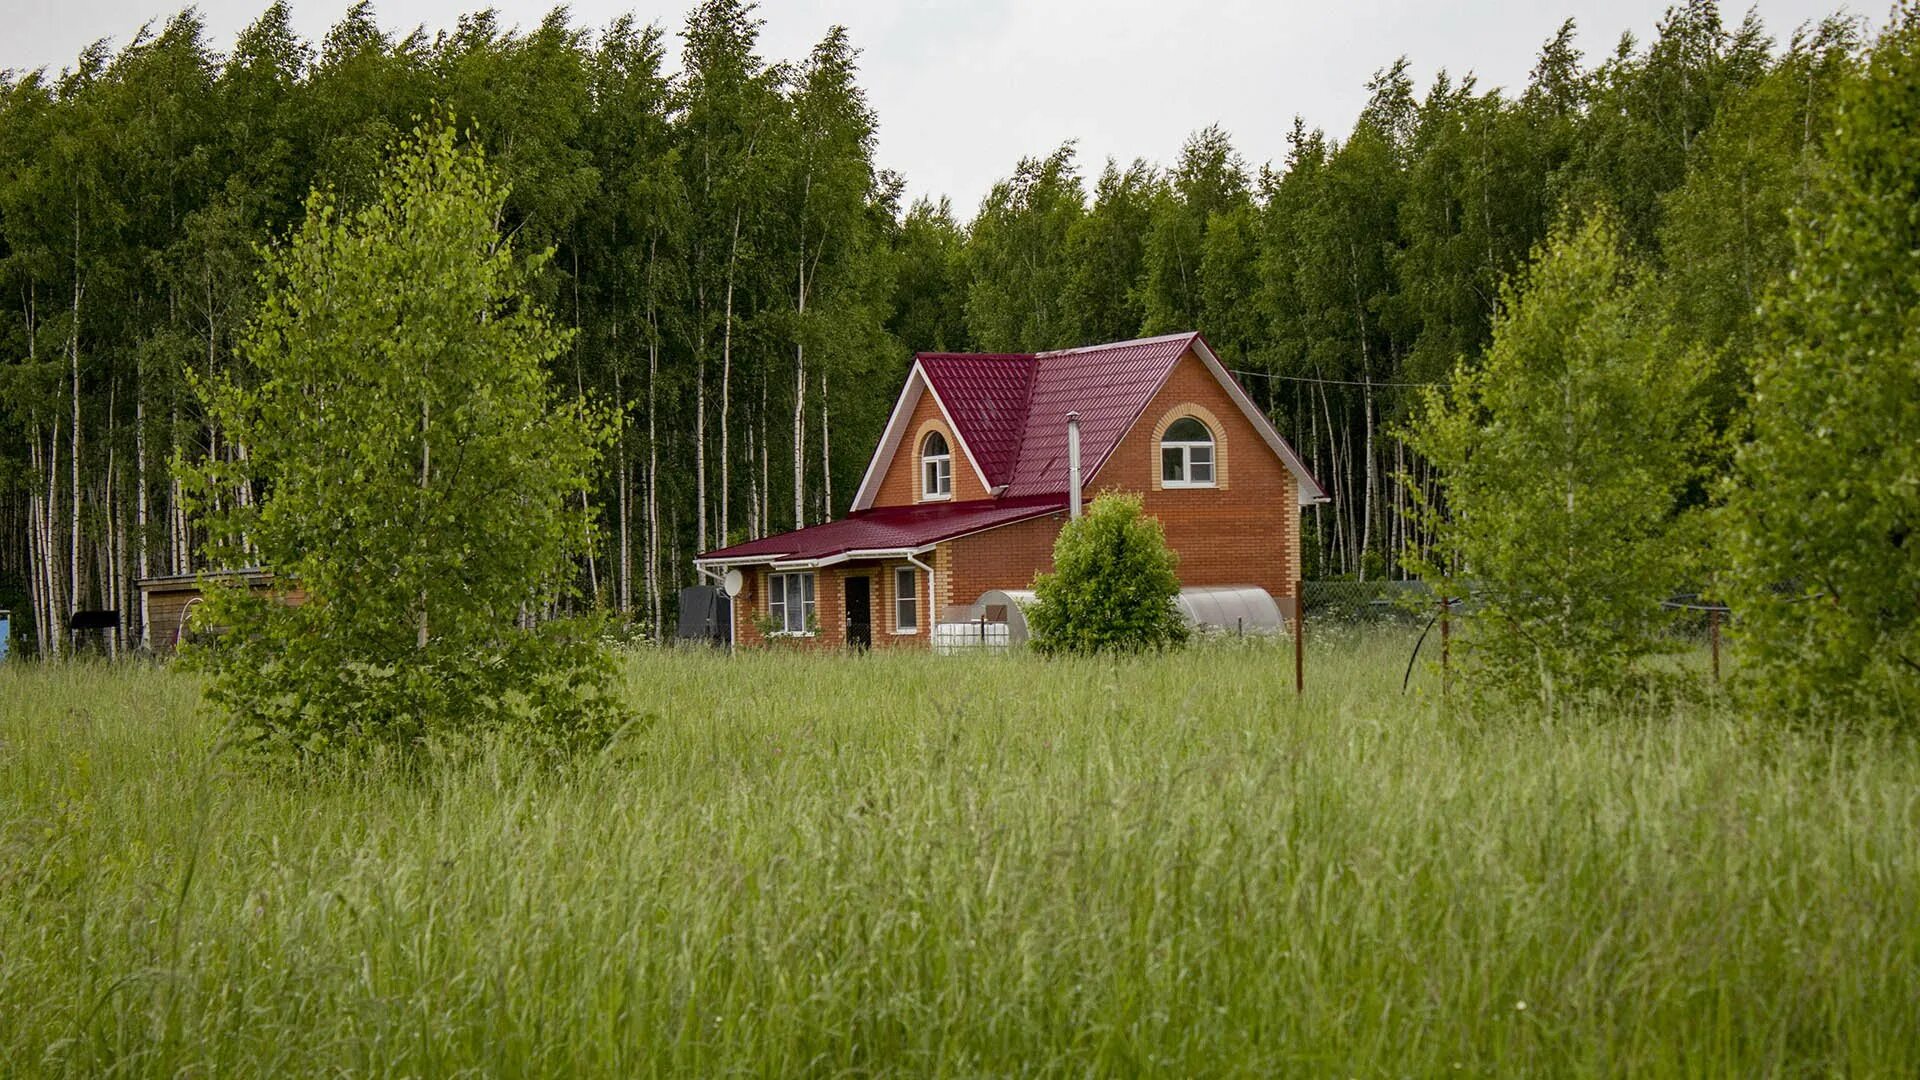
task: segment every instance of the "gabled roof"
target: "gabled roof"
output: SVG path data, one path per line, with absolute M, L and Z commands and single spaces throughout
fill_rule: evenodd
M 875 557 L 922 551 L 940 541 L 1060 511 L 1066 506 L 1063 495 L 890 506 L 859 511 L 837 520 L 700 554 L 696 561 L 705 564 L 748 563 L 829 564 L 850 558 Z
M 923 387 L 929 386 L 987 489 L 1006 499 L 1066 494 L 1066 413 L 1079 412 L 1084 477 L 1090 484 L 1129 430 L 1133 427 L 1181 357 L 1191 350 L 1215 377 L 1263 439 L 1297 477 L 1302 504 L 1324 501 L 1324 492 L 1264 414 L 1257 409 L 1198 332 L 1187 332 L 1137 340 L 1033 354 L 919 354 L 852 506 L 857 512 L 872 506 L 882 474 L 905 436 L 904 427 Z
M 1190 332 L 1132 341 L 1036 354 L 1019 464 L 1005 494 L 1009 497 L 1068 490 L 1066 413 L 1079 412 L 1083 473 L 1090 482 L 1167 378 L 1175 363 L 1200 339 L 1198 333 Z
M 1012 355 L 921 353 L 915 358 L 963 439 L 972 452 L 990 490 L 1009 483 L 1020 453 L 1034 368 L 1033 357 Z

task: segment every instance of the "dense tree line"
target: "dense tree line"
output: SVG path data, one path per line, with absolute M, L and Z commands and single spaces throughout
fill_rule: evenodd
M 1569 209 L 1609 206 L 1623 243 L 1655 276 L 1678 345 L 1705 349 L 1715 425 L 1739 426 L 1757 297 L 1789 259 L 1788 215 L 1818 168 L 1837 88 L 1860 68 L 1857 25 L 1835 18 L 1777 43 L 1753 17 L 1731 26 L 1707 0 L 1673 8 L 1644 45 L 1630 37 L 1589 63 L 1570 23 L 1545 45 L 1525 87 L 1493 90 L 1444 73 L 1421 92 L 1403 60 L 1380 71 L 1355 126 L 1341 138 L 1294 124 L 1286 160 L 1252 168 L 1218 127 L 1199 130 L 1169 166 L 1108 161 L 1089 185 L 1071 144 L 1021 162 L 965 222 L 944 199 L 902 206 L 902 180 L 879 169 L 852 37 L 837 27 L 797 61 L 762 56 L 750 3 L 707 0 L 686 19 L 676 68 L 667 32 L 624 19 L 590 33 L 558 10 L 530 31 L 504 29 L 486 12 L 439 33 L 385 34 L 362 2 L 316 45 L 300 40 L 277 3 L 218 54 L 191 11 L 113 51 L 96 45 L 59 73 L 8 73 L 0 83 L 0 598 L 29 613 L 46 649 L 58 644 L 44 629 L 78 607 L 133 608 L 133 579 L 202 568 L 204 536 L 170 464 L 242 459 L 249 451 L 194 405 L 193 380 L 225 372 L 258 299 L 262 249 L 284 239 L 316 186 L 349 205 L 367 200 L 385 154 L 421 115 L 450 111 L 509 186 L 498 224 L 523 252 L 552 248 L 533 289 L 573 338 L 550 372 L 564 387 L 614 405 L 619 420 L 604 471 L 578 511 L 600 534 L 578 569 L 585 592 L 657 632 L 696 550 L 844 512 L 913 349 L 1035 350 L 1193 327 L 1205 331 L 1336 497 L 1309 517 L 1309 575 L 1402 573 L 1397 553 L 1425 545 L 1398 474 L 1431 481 L 1396 433 L 1420 390 L 1486 350 L 1500 287 Z M 259 495 L 242 483 L 226 496 L 243 505 Z

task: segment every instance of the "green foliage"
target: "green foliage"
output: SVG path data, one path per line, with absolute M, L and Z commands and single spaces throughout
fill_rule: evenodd
M 969 283 L 965 306 L 967 327 L 975 345 L 989 352 L 1032 351 L 1076 345 L 1078 314 L 1071 306 L 1074 268 L 1068 256 L 1070 236 L 1085 212 L 1084 190 L 1076 169 L 1072 144 L 1067 144 L 1044 159 L 1022 159 L 1011 178 L 994 186 L 973 223 L 966 248 Z
M 1029 613 L 1033 647 L 1045 654 L 1123 653 L 1162 649 L 1185 643 L 1189 631 L 1174 602 L 1181 586 L 1175 571 L 1178 556 L 1167 547 L 1160 521 L 1144 513 L 1139 495 L 1107 492 L 1094 499 L 1080 519 L 1065 523 L 1055 543 L 1053 572 L 1037 576 L 1034 586 L 1038 600 Z
M 531 620 L 569 593 L 572 561 L 589 538 L 589 525 L 574 508 L 608 435 L 607 418 L 582 400 L 559 400 L 545 373 L 571 337 L 525 294 L 546 255 L 521 260 L 495 228 L 504 199 L 479 151 L 459 148 L 450 124 L 435 122 L 399 144 L 373 202 L 350 211 L 320 191 L 286 246 L 269 254 L 261 285 L 266 296 L 242 343 L 243 379 L 213 378 L 199 382 L 207 411 L 240 450 L 232 459 L 180 464 L 210 531 L 209 553 L 217 566 L 261 562 L 276 575 L 276 590 L 299 589 L 305 601 L 295 606 L 227 584 L 208 591 L 206 620 L 231 631 L 199 654 L 214 675 L 208 692 L 245 734 L 284 754 L 356 754 L 378 748 L 412 755 L 433 741 L 512 727 L 554 747 L 598 742 L 615 716 L 606 692 L 609 668 L 585 622 Z
M 1655 283 L 1620 254 L 1620 235 L 1609 217 L 1597 214 L 1583 226 L 1562 226 L 1524 274 L 1506 288 L 1485 364 L 1476 370 L 1462 364 L 1449 391 L 1430 391 L 1408 441 L 1441 470 L 1438 498 L 1408 485 L 1438 543 L 1433 554 L 1412 561 L 1442 595 L 1473 593 L 1461 646 L 1472 681 L 1486 697 L 1517 699 L 1617 694 L 1653 680 L 1647 658 L 1666 650 L 1658 604 L 1696 579 L 1696 514 L 1680 508 L 1704 445 L 1696 394 L 1705 368 L 1700 353 L 1677 346 L 1659 318 Z
M 1810 207 L 1796 217 L 1793 231 L 1794 273 L 1770 295 L 1754 360 L 1753 440 L 1741 450 L 1727 493 L 1733 556 L 1728 593 L 1752 676 L 1747 688 L 1760 707 L 1824 723 L 1920 722 L 1920 438 L 1920 235 L 1920 9 L 1909 4 L 1875 46 L 1868 72 L 1845 90 Z

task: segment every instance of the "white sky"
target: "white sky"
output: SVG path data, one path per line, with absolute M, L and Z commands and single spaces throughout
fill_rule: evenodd
M 961 218 L 969 218 L 994 180 L 1008 174 L 1020 156 L 1044 154 L 1066 139 L 1078 139 L 1082 172 L 1092 180 L 1107 157 L 1172 161 L 1187 133 L 1220 122 L 1252 166 L 1283 158 L 1292 117 L 1343 136 L 1363 103 L 1368 76 L 1405 54 L 1422 90 L 1437 69 L 1477 73 L 1483 86 L 1523 84 L 1540 46 L 1569 15 L 1578 21 L 1581 48 L 1591 62 L 1610 52 L 1623 30 L 1649 38 L 1667 0 L 1459 0 L 1449 3 L 1426 0 L 1206 0 L 765 0 L 762 48 L 769 59 L 800 58 L 833 22 L 846 24 L 863 53 L 861 80 L 879 117 L 879 164 L 905 174 L 910 195 L 949 194 Z M 92 39 L 127 40 L 142 22 L 177 8 L 170 0 L 0 0 L 0 68 L 63 67 Z M 1788 40 L 1795 27 L 1844 8 L 1884 21 L 1880 0 L 1759 0 L 1755 5 L 1776 41 Z M 678 31 L 692 0 L 580 0 L 570 5 L 576 25 L 597 29 L 625 10 Z M 379 19 L 392 30 L 445 27 L 484 0 L 375 0 Z M 265 5 L 265 0 L 201 0 L 212 44 L 221 50 Z M 316 42 L 347 6 L 340 0 L 294 0 L 296 28 Z M 543 0 L 498 0 L 503 25 L 534 25 L 552 4 Z M 1746 10 L 1735 0 L 1725 5 L 1730 24 Z

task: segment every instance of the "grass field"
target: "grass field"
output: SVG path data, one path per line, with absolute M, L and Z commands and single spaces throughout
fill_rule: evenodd
M 413 782 L 389 776 L 273 780 L 220 753 L 191 678 L 153 667 L 0 667 L 0 1074 L 519 1074 L 1702 1075 L 1912 1075 L 1920 1049 L 1920 753 L 1908 743 L 1757 732 L 1722 707 L 1580 720 L 1468 723 L 1399 690 L 1404 640 L 1317 642 L 1305 701 L 1295 701 L 1286 653 L 1216 649 L 1121 664 L 966 658 L 644 655 L 629 662 L 630 693 L 650 717 L 607 757 L 562 778 L 491 756 Z

